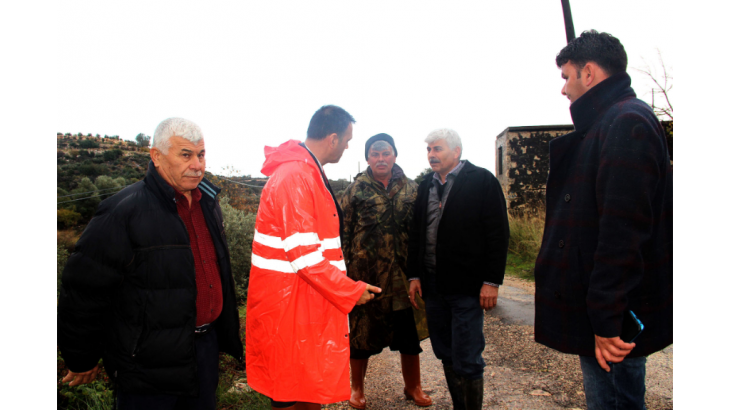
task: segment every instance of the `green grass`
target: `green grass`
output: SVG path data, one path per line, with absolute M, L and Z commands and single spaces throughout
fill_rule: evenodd
M 259 410 L 270 409 L 270 402 L 268 398 L 250 389 L 242 389 L 237 386 L 247 382 L 245 366 L 226 354 L 221 354 L 219 361 L 219 382 L 216 392 L 218 410 L 233 410 L 244 409 Z M 58 351 L 57 362 L 57 408 L 71 410 L 111 410 L 113 402 L 113 393 L 111 389 L 111 384 L 103 368 L 95 381 L 89 384 L 73 387 L 69 387 L 67 383 L 62 383 L 61 380 L 67 369 Z M 239 306 L 239 313 L 241 328 L 241 337 L 244 343 L 245 350 L 245 328 L 246 306 Z
M 248 409 L 257 410 L 270 409 L 270 401 L 267 397 L 247 388 L 246 390 L 237 387 L 243 383 L 247 383 L 245 368 L 233 358 L 224 354 L 220 354 L 219 370 L 219 382 L 216 393 L 218 410 L 227 410 Z M 240 334 L 244 347 L 244 359 L 245 357 L 245 331 L 246 309 L 245 304 L 239 307 Z
M 508 253 L 505 274 L 513 277 L 534 281 L 534 259 L 528 260 L 522 259 L 522 258 L 511 253 Z
M 544 211 L 539 211 L 533 214 L 518 216 L 509 215 L 510 234 L 508 255 L 507 259 L 506 274 L 511 276 L 534 281 L 534 264 L 541 245 L 544 226 Z
M 242 383 L 247 383 L 245 371 L 241 365 L 234 359 L 226 355 L 221 355 L 219 369 L 219 381 L 216 393 L 218 410 L 229 410 L 246 409 L 259 410 L 270 409 L 271 404 L 268 398 L 254 391 L 249 388 L 245 390 L 241 389 Z

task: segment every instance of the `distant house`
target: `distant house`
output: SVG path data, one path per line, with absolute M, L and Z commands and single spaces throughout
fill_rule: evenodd
M 573 125 L 543 125 L 536 126 L 508 127 L 496 137 L 495 146 L 495 164 L 496 176 L 500 183 L 507 201 L 507 207 L 511 213 L 539 212 L 544 206 L 545 189 L 549 170 L 549 140 L 564 135 L 574 130 Z M 673 159 L 673 121 L 662 121 L 667 139 L 670 159 Z

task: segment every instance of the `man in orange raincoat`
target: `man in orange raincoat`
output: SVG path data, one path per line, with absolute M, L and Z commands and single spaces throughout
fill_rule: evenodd
M 246 356 L 248 384 L 255 390 L 269 397 L 273 408 L 302 409 L 318 409 L 321 403 L 333 403 L 349 399 L 349 330 L 347 315 L 356 304 L 363 304 L 372 299 L 381 289 L 348 278 L 340 244 L 341 211 L 322 168 L 325 164 L 338 162 L 352 137 L 354 118 L 340 107 L 329 105 L 320 108 L 311 119 L 305 142 L 291 140 L 276 148 L 265 147 L 266 160 L 261 172 L 270 177 L 261 195 L 252 250 L 252 264 L 247 301 Z

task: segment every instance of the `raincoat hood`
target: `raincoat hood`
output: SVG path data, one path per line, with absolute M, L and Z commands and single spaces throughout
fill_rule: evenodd
M 264 146 L 265 160 L 261 172 L 267 177 L 272 175 L 273 173 L 281 164 L 293 161 L 303 161 L 307 163 L 312 163 L 313 160 L 307 149 L 301 146 L 301 142 L 296 140 L 290 140 L 277 147 Z

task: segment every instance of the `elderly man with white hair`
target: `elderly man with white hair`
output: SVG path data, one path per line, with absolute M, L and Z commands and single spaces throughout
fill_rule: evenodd
M 79 240 L 63 272 L 61 293 L 58 305 L 58 344 L 63 358 L 70 371 L 62 380 L 72 386 L 92 382 L 98 373 L 100 358 L 115 386 L 118 409 L 215 409 L 219 352 L 225 352 L 242 362 L 243 352 L 228 247 L 223 231 L 222 214 L 216 197 L 221 191 L 203 177 L 205 169 L 205 146 L 202 131 L 194 122 L 180 118 L 169 118 L 160 123 L 155 132 L 150 153 L 151 159 L 145 178 L 103 201 Z
M 407 275 L 410 282 L 409 299 L 417 310 L 416 293 L 424 298 L 430 337 L 434 353 L 442 362 L 446 379 L 455 409 L 481 409 L 483 396 L 483 371 L 485 363 L 481 355 L 485 345 L 483 330 L 483 312 L 496 306 L 499 287 L 503 281 L 508 246 L 509 230 L 505 200 L 500 184 L 491 172 L 461 159 L 462 145 L 459 135 L 451 129 L 439 129 L 430 133 L 426 139 L 429 165 L 435 171 L 425 176 L 418 188 L 409 240 Z

